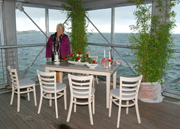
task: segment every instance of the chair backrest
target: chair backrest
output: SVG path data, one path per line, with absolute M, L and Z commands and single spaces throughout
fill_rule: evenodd
M 98 62 L 98 56 L 89 56 L 89 58 L 95 59 L 96 62 Z
M 12 69 L 9 65 L 7 68 L 8 69 L 11 81 L 13 87 L 17 87 L 18 89 L 19 85 L 19 81 L 17 73 L 17 70 L 16 69 Z
M 130 77 L 126 78 L 128 77 L 120 77 L 120 99 L 123 100 L 133 100 L 137 99 L 138 95 L 139 89 L 141 82 L 143 76 L 141 75 L 137 77 L 128 78 Z
M 69 74 L 68 75 L 70 90 L 72 96 L 76 96 L 78 98 L 89 98 L 91 95 L 92 87 L 93 77 L 92 75 L 88 76 L 76 76 Z
M 42 91 L 47 93 L 50 92 L 55 92 L 56 90 L 56 72 L 42 72 L 38 70 L 37 71 L 38 77 L 40 86 Z

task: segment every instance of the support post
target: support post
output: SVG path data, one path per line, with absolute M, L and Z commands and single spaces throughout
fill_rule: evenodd
M 156 15 L 160 15 L 160 16 L 164 15 L 165 12 L 164 11 L 160 11 L 158 7 L 157 9 L 157 3 L 158 5 L 157 1 L 153 1 L 152 4 L 152 16 Z M 165 8 L 167 9 L 170 7 L 168 7 L 171 1 L 172 0 L 163 0 L 162 3 Z M 165 17 L 163 18 L 165 19 L 159 19 L 160 21 L 164 20 L 162 21 L 165 22 L 169 21 L 169 18 Z M 152 24 L 153 24 L 153 23 L 152 22 Z
M 46 34 L 49 38 L 49 11 L 47 7 L 45 10 L 45 26 L 46 30 Z M 48 41 L 47 37 L 46 39 L 46 43 Z
M 2 20 L 3 26 L 4 41 L 4 45 L 8 46 L 9 45 L 17 45 L 17 41 L 16 28 L 16 16 L 15 12 L 16 6 L 16 1 L 10 0 L 5 0 L 4 2 L 3 0 L 2 12 L 3 22 Z M 4 67 L 4 71 L 7 71 L 7 66 L 11 66 L 12 68 L 16 68 L 18 72 L 19 68 L 18 63 L 18 52 L 17 48 L 13 48 L 11 49 L 5 49 L 4 51 L 5 57 L 3 61 L 4 62 L 6 63 Z M 6 72 L 6 77 L 8 81 L 9 82 L 10 82 L 9 75 L 8 77 Z

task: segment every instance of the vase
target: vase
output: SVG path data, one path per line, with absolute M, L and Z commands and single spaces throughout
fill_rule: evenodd
M 162 102 L 163 98 L 161 92 L 162 91 L 161 88 L 161 84 L 158 82 L 152 82 L 154 83 L 148 82 L 142 82 L 140 86 L 139 92 L 138 96 L 141 101 L 146 102 L 153 103 L 157 103 Z

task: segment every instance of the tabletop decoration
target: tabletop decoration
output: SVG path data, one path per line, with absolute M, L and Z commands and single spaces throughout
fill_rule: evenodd
M 78 54 L 73 54 L 72 52 L 72 54 L 67 56 L 66 60 L 70 63 L 71 63 L 79 65 L 84 64 L 82 65 L 89 64 L 97 64 L 97 62 L 96 61 L 91 59 L 88 54 L 83 54 L 80 52 L 76 53 Z
M 108 58 L 106 58 L 106 57 L 102 59 L 101 64 L 104 68 L 108 68 L 110 62 L 111 64 L 112 62 L 112 60 Z
M 56 54 L 55 57 L 54 64 L 60 64 L 59 55 Z
M 114 65 L 118 65 L 123 64 L 121 62 L 115 59 L 113 63 Z

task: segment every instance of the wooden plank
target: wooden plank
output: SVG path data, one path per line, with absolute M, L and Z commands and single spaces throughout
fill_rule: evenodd
M 31 98 L 31 101 L 33 102 L 29 102 L 26 100 L 25 99 L 22 105 L 22 110 L 20 111 L 26 111 L 29 107 L 29 111 L 28 114 L 32 113 L 32 116 L 29 117 L 29 119 L 32 119 L 38 123 L 43 127 L 40 128 L 48 128 L 46 127 L 50 128 L 55 129 L 57 124 L 59 123 L 55 122 L 57 123 L 53 122 L 59 119 L 55 119 L 55 111 L 54 113 L 52 109 L 53 107 L 48 108 L 47 110 L 48 111 L 44 113 L 46 114 L 45 116 L 41 116 L 41 114 L 39 115 L 38 113 L 37 115 L 38 107 L 35 107 L 34 104 L 33 98 Z M 44 106 L 45 105 L 42 105 L 42 109 L 41 111 L 43 110 Z M 31 97 L 33 97 L 32 95 Z M 51 118 L 52 116 L 52 120 Z M 47 104 L 48 106 L 48 103 Z M 24 107 L 26 108 L 23 108 Z
M 95 115 L 93 115 L 94 124 L 93 127 L 90 123 L 89 117 L 88 106 L 77 106 L 77 112 L 75 113 L 72 111 L 70 122 L 66 122 L 68 111 L 64 109 L 64 99 L 62 98 L 58 99 L 58 105 L 59 117 L 57 120 L 55 117 L 55 113 L 54 100 L 51 108 L 49 105 L 49 103 L 45 98 L 43 101 L 41 112 L 38 116 L 37 111 L 38 107 L 34 107 L 33 95 L 31 95 L 31 101 L 21 99 L 21 109 L 20 113 L 16 113 L 16 95 L 15 98 L 15 103 L 11 106 L 9 105 L 10 97 L 10 93 L 0 95 L 0 103 L 4 104 L 0 109 L 0 114 L 3 114 L 0 118 L 5 118 L 10 125 L 2 124 L 4 122 L 0 119 L 0 127 L 11 128 L 10 124 L 18 128 L 23 128 L 26 124 L 28 128 L 48 128 L 53 129 L 58 128 L 61 124 L 65 124 L 69 126 L 74 129 L 105 129 L 116 128 L 117 120 L 118 107 L 113 104 L 112 112 L 112 116 L 108 118 L 108 110 L 106 107 L 106 101 L 105 94 L 106 90 L 105 83 L 96 84 L 95 109 Z M 142 123 L 138 124 L 135 110 L 135 106 L 129 109 L 129 113 L 127 116 L 126 113 L 125 108 L 122 108 L 121 117 L 120 128 L 130 129 L 134 128 L 143 129 L 147 129 L 151 128 L 154 129 L 158 129 L 163 128 L 161 129 L 178 128 L 180 127 L 180 105 L 177 105 L 166 102 L 156 104 L 146 103 L 139 101 L 139 109 Z M 25 123 L 22 127 L 19 123 L 14 123 L 14 119 L 20 119 Z M 37 101 L 39 105 L 40 90 L 37 86 Z M 67 88 L 67 102 L 69 107 L 69 88 Z M 63 82 L 68 85 L 67 79 Z M 6 113 L 10 110 L 10 113 Z M 22 118 L 26 118 L 23 121 Z M 5 117 L 8 116 L 8 118 Z
M 5 122 L 7 126 L 7 128 L 13 128 L 15 129 L 18 128 L 16 129 L 21 128 L 31 128 L 22 120 L 24 119 L 18 118 L 20 117 L 16 114 L 16 110 L 15 106 L 13 106 L 7 105 L 7 104 L 3 99 L 4 95 L 1 95 L 0 103 L 2 104 L 3 103 L 5 104 L 0 106 L 2 107 L 0 108 L 2 112 L 6 115 Z M 15 109 L 15 110 L 13 109 L 14 107 Z
M 15 125 L 17 124 L 14 124 L 11 120 L 5 113 L 5 111 L 4 113 L 2 108 L 6 107 L 6 106 L 1 100 L 0 98 L 1 107 L 0 105 L 0 129 L 15 129 L 19 128 Z
M 40 126 L 39 125 L 35 120 L 34 121 L 31 114 L 29 114 L 31 113 L 27 111 L 27 107 L 24 107 L 23 104 L 24 102 L 22 101 L 27 101 L 22 99 L 19 101 L 21 101 L 20 108 L 20 112 L 17 113 L 16 110 L 17 110 L 16 106 L 14 109 L 13 107 L 13 111 L 15 111 L 17 117 L 18 115 L 18 118 L 21 118 L 19 119 L 23 121 L 22 122 L 26 124 L 26 129 L 28 127 L 33 129 L 36 128 L 43 128 Z M 10 102 L 9 97 L 3 96 L 2 98 L 4 102 L 4 103 L 8 104 L 9 100 Z M 16 104 L 18 104 L 14 102 L 14 106 Z M 16 94 L 15 97 L 14 99 L 16 99 Z
M 54 100 L 51 108 L 49 105 L 49 101 L 47 99 L 43 99 L 43 101 L 41 111 L 39 115 L 38 113 L 38 117 L 43 118 L 41 119 L 46 119 L 48 124 L 52 126 L 52 127 L 56 127 L 56 129 L 59 125 L 64 124 L 66 124 L 66 117 L 62 117 L 61 114 L 65 112 L 66 112 L 66 116 L 67 115 L 67 111 L 65 110 L 64 109 L 64 105 L 61 104 L 65 102 L 59 102 L 59 100 L 63 100 L 63 98 L 59 98 L 61 99 L 58 99 L 58 111 L 59 117 L 57 120 L 55 117 L 55 113 Z M 39 99 L 40 97 L 38 93 L 37 95 L 38 105 L 39 103 Z M 63 110 L 60 110 L 59 107 L 63 107 Z M 73 128 L 77 128 L 76 126 L 72 125 Z M 33 103 L 29 104 L 32 106 L 33 106 Z M 37 91 L 39 92 L 39 90 L 37 87 Z

